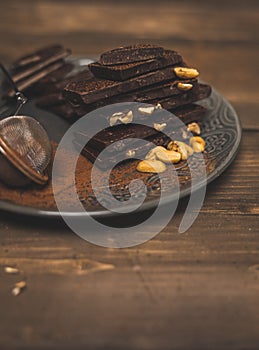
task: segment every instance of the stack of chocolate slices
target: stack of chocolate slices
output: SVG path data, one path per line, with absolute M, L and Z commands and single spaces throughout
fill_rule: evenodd
M 173 139 L 182 140 L 186 136 L 173 115 L 178 117 L 185 125 L 201 122 L 206 111 L 202 106 L 193 103 L 209 96 L 211 92 L 210 86 L 198 82 L 197 78 L 199 74 L 196 69 L 188 67 L 183 61 L 182 57 L 175 51 L 162 49 L 162 47 L 149 45 L 136 45 L 116 49 L 103 53 L 98 62 L 90 63 L 89 68 L 94 76 L 85 80 L 72 80 L 64 89 L 64 98 L 74 109 L 74 113 L 79 117 L 101 106 L 106 106 L 95 118 L 105 118 L 107 127 L 92 138 L 83 149 L 85 156 L 100 167 L 104 169 L 113 166 L 123 159 L 142 158 L 150 151 L 152 145 L 165 146 Z M 82 148 L 85 138 L 90 134 L 88 128 L 77 134 L 75 143 Z M 153 144 L 140 145 L 138 141 L 128 140 L 132 138 L 143 139 Z M 102 156 L 100 152 L 109 147 L 109 152 Z M 125 102 L 121 106 L 112 104 Z M 142 120 L 144 125 L 139 125 Z M 197 131 L 197 124 L 194 129 Z

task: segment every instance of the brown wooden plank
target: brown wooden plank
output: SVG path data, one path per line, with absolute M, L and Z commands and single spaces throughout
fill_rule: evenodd
M 8 28 L 9 34 L 16 33 L 19 27 L 20 34 L 35 35 L 42 33 L 48 34 L 70 32 L 87 32 L 87 31 L 112 33 L 120 31 L 120 34 L 136 35 L 148 38 L 156 38 L 160 39 L 172 35 L 186 40 L 203 41 L 231 41 L 258 42 L 258 26 L 259 12 L 236 7 L 225 8 L 223 13 L 220 8 L 207 6 L 198 3 L 193 5 L 176 2 L 162 6 L 156 2 L 152 2 L 152 6 L 138 2 L 133 5 L 129 2 L 123 2 L 119 5 L 108 2 L 104 3 L 70 2 L 31 2 L 22 4 L 16 1 L 6 3 L 1 17 L 0 28 L 5 30 L 8 23 L 5 18 L 15 18 L 14 22 Z M 255 31 L 250 31 L 253 26 Z
M 17 277 L 0 273 L 0 298 L 2 302 L 0 343 L 3 348 L 16 348 L 18 343 L 29 349 L 40 347 L 58 348 L 74 347 L 78 348 L 115 349 L 156 349 L 160 347 L 167 349 L 219 349 L 255 349 L 258 342 L 258 289 L 259 285 L 258 264 L 259 264 L 257 219 L 253 217 L 248 228 L 246 217 L 240 216 L 224 221 L 224 225 L 219 225 L 219 218 L 214 214 L 209 216 L 202 213 L 194 227 L 186 234 L 180 235 L 172 232 L 172 224 L 155 239 L 140 247 L 126 250 L 117 250 L 98 248 L 83 242 L 74 235 L 53 229 L 46 232 L 40 227 L 35 231 L 28 222 L 24 231 L 13 222 L 9 222 L 9 228 L 0 239 L 5 245 L 1 253 L 23 270 L 21 277 L 26 277 L 28 288 L 15 300 L 10 294 L 10 290 Z M 53 262 L 48 258 L 61 260 L 70 259 L 72 265 L 83 256 L 116 266 L 113 270 L 102 272 L 96 271 L 87 275 L 79 275 L 72 270 L 67 274 L 59 274 L 49 267 Z M 36 269 L 39 259 L 46 259 L 46 270 Z M 31 260 L 31 269 L 23 260 Z M 240 233 L 236 233 L 236 227 L 240 227 Z

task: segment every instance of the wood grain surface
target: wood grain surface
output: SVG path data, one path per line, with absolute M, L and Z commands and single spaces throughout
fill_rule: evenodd
M 1 2 L 0 23 L 0 60 L 7 64 L 19 56 L 53 42 L 58 42 L 72 49 L 75 56 L 96 57 L 103 51 L 119 45 L 140 42 L 158 43 L 181 52 L 188 62 L 200 69 L 202 79 L 213 85 L 232 103 L 240 116 L 243 126 L 243 134 L 240 150 L 235 161 L 225 173 L 208 186 L 205 203 L 195 223 L 185 234 L 179 234 L 177 230 L 188 200 L 181 201 L 176 214 L 167 227 L 152 240 L 138 247 L 117 250 L 97 247 L 80 239 L 61 222 L 16 216 L 0 211 L 0 349 L 197 349 L 259 349 L 259 158 L 257 154 L 259 138 L 259 86 L 257 80 L 259 68 L 259 1 L 248 0 L 244 2 L 231 0 L 207 1 L 69 1 L 11 0 Z M 25 278 L 28 286 L 17 298 L 10 293 L 14 283 Z M 20 275 L 6 274 L 3 269 L 6 265 L 19 267 Z

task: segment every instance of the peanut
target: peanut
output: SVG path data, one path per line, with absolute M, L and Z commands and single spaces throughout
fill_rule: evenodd
M 152 159 L 154 160 L 144 160 L 139 162 L 137 166 L 137 170 L 140 172 L 155 173 L 160 173 L 165 171 L 166 169 L 166 165 L 162 162 L 158 160 Z
M 194 69 L 195 68 L 179 67 L 175 67 L 174 69 L 174 73 L 175 73 L 177 77 L 185 79 L 189 79 L 198 77 L 199 73 L 198 70 Z

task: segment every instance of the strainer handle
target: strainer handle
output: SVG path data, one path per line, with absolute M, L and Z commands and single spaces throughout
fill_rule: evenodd
M 18 89 L 12 78 L 10 73 L 9 72 L 2 63 L 0 63 L 0 67 L 8 79 L 12 87 L 15 92 L 15 96 L 17 100 L 18 104 L 18 106 L 14 114 L 14 116 L 18 114 L 21 108 L 27 101 L 27 99 L 25 95 L 21 92 Z

